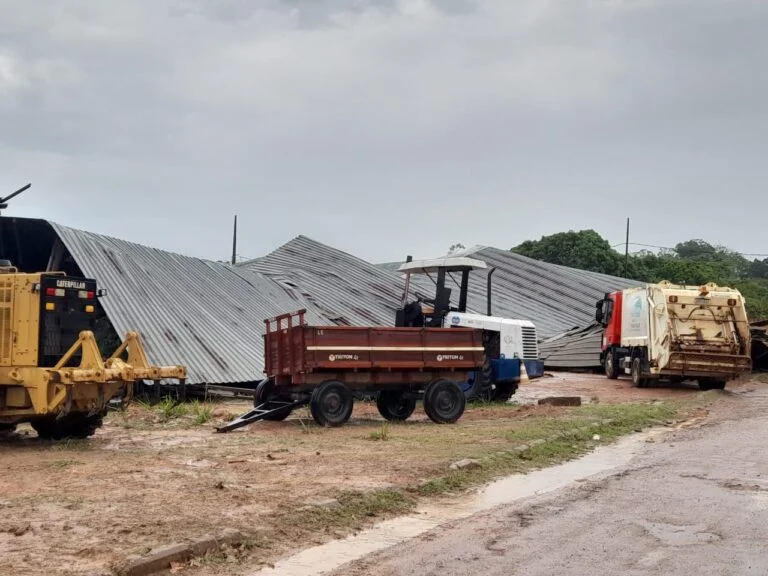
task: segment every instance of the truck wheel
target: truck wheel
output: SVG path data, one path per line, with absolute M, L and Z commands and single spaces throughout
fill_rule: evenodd
M 608 350 L 606 354 L 604 363 L 605 373 L 608 379 L 618 379 L 619 375 L 619 369 L 616 354 L 614 350 Z
M 0 423 L 0 436 L 12 434 L 16 429 L 17 425 L 15 424 L 10 424 Z
M 633 387 L 643 388 L 647 386 L 647 379 L 642 376 L 642 366 L 641 359 L 638 355 L 632 359 L 631 370 L 632 383 Z
M 404 421 L 412 415 L 416 406 L 416 400 L 412 398 L 406 398 L 402 392 L 385 390 L 378 393 L 377 402 L 377 408 L 382 417 L 389 421 Z
M 254 408 L 257 407 L 270 399 L 273 394 L 274 384 L 273 380 L 265 379 L 258 384 L 254 394 Z M 287 408 L 264 417 L 263 419 L 267 421 L 284 421 L 292 412 L 292 408 Z
M 328 380 L 324 382 L 314 389 L 310 401 L 310 412 L 318 425 L 328 427 L 339 427 L 348 421 L 351 415 L 353 407 L 353 396 L 345 384 L 339 381 Z
M 464 411 L 466 406 L 466 397 L 457 383 L 446 379 L 440 379 L 428 384 L 424 398 L 424 409 L 428 417 L 434 422 L 439 424 L 450 423 L 454 423 L 460 418 Z
M 722 380 L 708 379 L 698 379 L 698 386 L 701 391 L 716 390 L 724 390 L 726 385 L 726 381 Z
M 88 417 L 82 413 L 71 413 L 59 419 L 52 417 L 47 417 L 31 422 L 31 426 L 37 432 L 39 437 L 43 439 L 60 440 L 69 438 L 82 439 L 92 436 L 103 424 L 103 414 L 97 414 Z

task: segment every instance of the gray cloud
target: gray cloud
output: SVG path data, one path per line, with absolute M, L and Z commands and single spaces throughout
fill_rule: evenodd
M 242 255 L 256 256 L 302 233 L 373 260 L 440 253 L 455 241 L 506 246 L 564 229 L 595 228 L 614 242 L 622 238 L 625 217 L 633 218 L 633 240 L 665 245 L 691 237 L 704 237 L 746 252 L 764 251 L 762 225 L 767 82 L 763 57 L 768 6 L 756 0 L 725 3 L 719 0 L 491 0 L 273 1 L 256 3 L 236 0 L 42 1 L 24 4 L 0 0 L 0 187 L 9 191 L 31 179 L 34 187 L 11 208 L 14 214 L 41 217 L 175 251 L 213 258 L 226 258 L 232 214 L 240 213 Z

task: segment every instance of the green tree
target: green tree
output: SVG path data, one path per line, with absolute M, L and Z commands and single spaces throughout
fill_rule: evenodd
M 768 278 L 768 258 L 761 260 L 755 259 L 750 265 L 749 276 L 753 278 Z
M 745 257 L 722 246 L 717 246 L 700 239 L 693 239 L 677 244 L 673 250 L 643 251 L 630 256 L 627 265 L 626 277 L 645 282 L 658 282 L 664 280 L 681 284 L 698 285 L 710 282 L 738 288 L 746 298 L 748 313 L 753 320 L 768 318 L 768 259 L 749 261 Z M 612 248 L 609 243 L 593 230 L 583 230 L 576 232 L 572 231 L 545 236 L 535 241 L 525 241 L 510 251 L 536 259 L 556 264 L 624 277 L 624 256 Z
M 512 252 L 535 259 L 557 264 L 618 276 L 622 270 L 622 258 L 616 251 L 612 249 L 609 243 L 593 230 L 583 230 L 578 232 L 572 231 L 545 236 L 536 241 L 527 241 L 511 249 Z

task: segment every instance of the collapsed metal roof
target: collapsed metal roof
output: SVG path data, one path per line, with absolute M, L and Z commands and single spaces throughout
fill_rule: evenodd
M 540 355 L 548 369 L 590 369 L 600 367 L 600 358 L 602 346 L 602 337 L 603 331 L 600 325 L 594 323 L 583 328 L 578 328 L 545 340 L 539 344 Z
M 323 325 L 392 325 L 403 294 L 405 280 L 394 264 L 378 266 L 300 235 L 268 255 L 236 266 L 185 256 L 41 220 L 11 218 L 7 237 L 21 237 L 27 257 L 33 252 L 36 267 L 53 249 L 49 244 L 57 237 L 83 274 L 94 278 L 109 291 L 101 303 L 119 338 L 132 329 L 141 332 L 151 362 L 186 365 L 190 384 L 212 384 L 233 385 L 251 382 L 262 378 L 264 318 L 305 308 L 307 322 Z M 455 256 L 475 257 L 498 269 L 493 277 L 493 314 L 501 316 L 534 321 L 542 339 L 593 323 L 595 301 L 606 292 L 640 283 L 540 262 L 499 249 L 478 246 Z M 486 270 L 470 273 L 468 310 L 478 313 L 486 313 Z M 434 296 L 434 286 L 428 277 L 415 276 L 411 285 L 423 296 Z M 28 239 L 45 237 L 45 248 Z M 458 299 L 458 289 L 453 288 L 453 300 Z
M 188 384 L 233 384 L 253 381 L 262 378 L 264 319 L 301 308 L 308 308 L 307 321 L 324 322 L 322 318 L 296 292 L 250 270 L 172 253 L 101 235 L 73 229 L 54 223 L 50 223 L 84 275 L 95 278 L 108 292 L 101 302 L 116 332 L 122 338 L 129 329 L 141 332 L 150 361 L 160 364 L 184 364 L 188 371 Z
M 493 315 L 531 321 L 535 324 L 540 338 L 548 338 L 565 332 L 577 327 L 583 327 L 594 323 L 595 303 L 607 292 L 643 284 L 636 281 L 542 262 L 504 250 L 491 247 L 477 246 L 452 255 L 470 257 L 483 261 L 490 267 L 496 268 L 492 281 L 491 301 Z M 468 301 L 468 310 L 477 313 L 487 313 L 487 271 L 475 271 L 470 274 Z M 413 276 L 411 282 L 417 282 L 422 291 L 428 291 L 428 283 L 418 276 Z M 385 271 L 395 271 L 400 263 L 386 263 L 378 267 Z M 457 297 L 458 277 L 456 283 L 448 286 L 454 288 L 452 297 Z
M 239 268 L 253 271 L 268 277 L 283 287 L 294 289 L 324 315 L 332 323 L 340 325 L 384 326 L 393 325 L 396 311 L 400 304 L 405 284 L 399 276 L 356 257 L 303 236 L 299 236 L 266 256 L 239 264 Z

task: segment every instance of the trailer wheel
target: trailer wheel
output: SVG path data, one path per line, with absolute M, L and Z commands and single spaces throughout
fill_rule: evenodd
M 389 390 L 383 390 L 378 394 L 377 401 L 377 407 L 381 416 L 390 421 L 406 421 L 413 413 L 416 406 L 416 399 L 412 398 L 406 398 L 402 392 Z
M 608 379 L 618 379 L 619 375 L 619 369 L 617 361 L 616 353 L 612 350 L 607 350 L 604 363 L 605 373 Z
M 341 426 L 349 420 L 353 407 L 353 397 L 351 392 L 343 382 L 330 380 L 322 383 L 313 390 L 310 402 L 310 411 L 314 420 L 319 426 L 334 427 Z
M 274 381 L 267 379 L 260 382 L 257 386 L 254 395 L 254 408 L 255 408 L 269 400 L 273 393 L 274 387 Z M 292 412 L 292 408 L 286 408 L 286 409 L 264 416 L 262 420 L 271 421 L 284 421 Z
M 450 423 L 454 423 L 460 418 L 464 411 L 466 406 L 466 398 L 463 392 L 457 383 L 446 379 L 438 379 L 427 386 L 424 398 L 424 409 L 428 417 L 434 422 L 439 424 Z
M 631 374 L 633 388 L 634 387 L 642 388 L 647 387 L 648 382 L 647 379 L 642 376 L 642 360 L 640 356 L 636 356 L 632 359 L 631 370 Z

